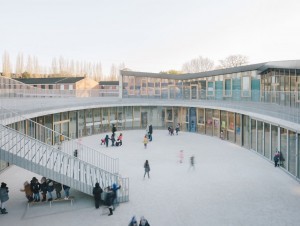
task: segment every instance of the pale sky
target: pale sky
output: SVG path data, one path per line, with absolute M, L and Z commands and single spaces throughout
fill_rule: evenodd
M 66 59 L 91 62 L 101 62 L 104 73 L 108 73 L 112 64 L 118 65 L 124 61 L 127 68 L 137 71 L 156 72 L 173 69 L 180 70 L 183 63 L 199 56 L 211 58 L 217 65 L 221 59 L 233 54 L 240 54 L 248 56 L 250 63 L 254 63 L 278 60 L 287 60 L 300 59 L 300 0 L 152 0 L 0 0 L 0 54 L 3 55 L 4 51 L 8 52 L 13 65 L 19 52 L 23 53 L 24 57 L 29 55 L 37 57 L 41 65 L 50 67 L 52 59 L 62 56 Z

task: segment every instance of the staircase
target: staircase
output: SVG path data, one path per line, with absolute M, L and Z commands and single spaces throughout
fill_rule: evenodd
M 79 143 L 67 137 L 64 137 L 65 141 L 59 145 L 52 145 L 52 142 L 47 142 L 47 134 L 53 136 L 62 135 L 44 126 L 25 118 L 18 114 L 1 107 L 0 112 L 0 159 L 56 181 L 87 194 L 92 195 L 93 187 L 97 181 L 103 189 L 115 183 L 122 186 L 118 191 L 118 202 L 125 202 L 129 201 L 129 178 L 123 178 L 118 175 L 118 159 L 114 159 Z M 30 131 L 36 131 L 32 133 L 25 128 L 18 131 L 13 128 L 18 128 L 17 123 L 26 125 L 30 125 Z M 73 155 L 74 149 L 79 151 L 78 158 Z

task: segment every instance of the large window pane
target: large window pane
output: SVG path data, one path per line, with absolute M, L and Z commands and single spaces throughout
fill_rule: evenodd
M 257 149 L 258 153 L 263 154 L 263 123 L 261 121 L 257 121 Z
M 252 119 L 251 120 L 251 149 L 256 150 L 256 120 Z
M 283 168 L 287 168 L 286 164 L 287 158 L 287 129 L 283 128 L 280 128 L 280 145 L 281 159 L 280 163 Z
M 289 166 L 288 169 L 291 174 L 296 175 L 296 133 L 293 131 L 289 131 L 288 136 L 289 134 L 289 150 L 288 157 L 289 161 L 288 162 Z
M 271 144 L 270 143 L 270 124 L 266 123 L 264 125 L 264 156 L 269 159 L 271 158 L 270 153 Z

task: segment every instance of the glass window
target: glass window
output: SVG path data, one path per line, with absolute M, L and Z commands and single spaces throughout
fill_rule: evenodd
M 287 129 L 283 128 L 280 128 L 280 150 L 281 154 L 280 163 L 283 168 L 288 168 L 286 167 L 287 155 Z
M 243 134 L 242 132 L 243 136 L 242 145 L 243 146 L 246 148 L 250 149 L 250 120 L 249 116 L 247 116 L 243 115 Z
M 127 129 L 131 129 L 133 125 L 132 126 L 133 120 L 133 111 L 132 113 L 133 108 L 130 106 L 124 107 L 125 109 L 124 108 L 125 112 L 125 128 Z
M 245 97 L 250 97 L 251 95 L 250 96 L 251 86 L 251 80 L 249 76 L 243 76 L 241 82 L 242 80 L 242 96 Z
M 206 120 L 206 134 L 212 136 L 213 131 L 212 127 L 213 121 L 212 122 L 213 110 L 211 109 L 206 109 L 206 118 L 205 116 Z
M 289 141 L 289 145 L 288 162 L 289 166 L 288 169 L 291 174 L 295 176 L 296 176 L 296 133 L 293 131 L 288 131 Z
M 263 154 L 263 134 L 264 136 L 263 131 L 263 122 L 259 121 L 257 121 L 257 152 L 261 154 L 262 156 Z
M 203 108 L 198 108 L 197 111 L 197 119 L 198 117 L 197 122 L 197 124 L 200 125 L 204 125 L 205 123 L 204 124 L 205 120 L 205 109 Z
M 270 151 L 271 147 L 270 140 L 270 124 L 266 123 L 264 123 L 264 156 L 269 159 L 271 159 Z
M 251 149 L 256 150 L 256 120 L 252 119 L 251 120 Z
M 236 114 L 235 120 L 236 122 L 235 127 L 236 125 L 236 144 L 241 145 L 241 116 L 240 114 Z
M 210 81 L 208 82 L 207 83 L 207 96 L 214 96 L 215 88 L 214 82 Z
M 224 82 L 224 96 L 232 96 L 232 79 L 225 79 Z

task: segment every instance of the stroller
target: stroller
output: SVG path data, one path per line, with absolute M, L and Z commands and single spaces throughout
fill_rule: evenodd
M 101 145 L 105 145 L 106 144 L 105 139 L 106 138 L 102 138 L 101 141 Z

